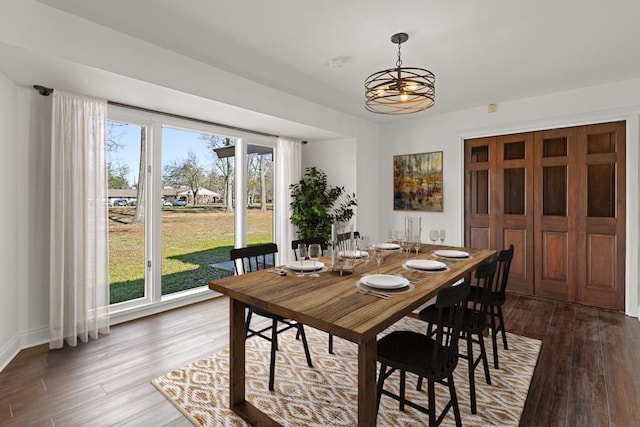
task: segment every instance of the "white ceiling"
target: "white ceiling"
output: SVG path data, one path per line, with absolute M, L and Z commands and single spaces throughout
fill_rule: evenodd
M 619 0 L 607 2 L 588 0 L 406 0 L 401 2 L 372 0 L 252 0 L 37 0 L 43 3 L 289 93 L 369 120 L 384 121 L 393 118 L 366 112 L 363 106 L 363 82 L 370 73 L 395 66 L 397 47 L 389 41 L 395 32 L 407 32 L 411 38 L 401 47 L 404 66 L 427 68 L 436 74 L 436 105 L 431 112 L 447 112 L 617 81 L 640 77 L 640 56 L 637 52 L 640 39 L 640 2 L 636 0 Z M 342 67 L 329 67 L 329 60 L 339 57 L 348 58 Z

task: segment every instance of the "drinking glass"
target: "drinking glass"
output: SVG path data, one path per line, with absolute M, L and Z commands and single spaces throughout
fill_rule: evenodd
M 374 256 L 374 252 L 370 244 L 362 248 L 362 252 L 363 250 L 362 256 L 362 258 L 364 265 L 365 272 L 368 268 L 368 266 L 372 257 Z
M 319 244 L 310 244 L 308 248 L 308 256 L 310 260 L 314 261 L 314 263 L 319 260 L 320 257 L 322 252 L 321 245 Z M 315 268 L 312 273 L 309 275 L 312 277 L 319 277 L 319 275 L 316 271 Z
M 444 229 L 440 229 L 439 233 L 439 237 L 441 242 L 441 244 L 443 244 L 446 237 L 446 230 Z
M 381 266 L 384 256 L 384 252 L 382 249 L 376 248 L 375 250 L 375 254 L 376 262 L 379 270 L 381 267 Z
M 307 256 L 307 248 L 306 244 L 303 243 L 299 243 L 297 248 L 298 252 L 298 258 L 300 262 L 300 266 L 301 268 L 299 272 L 297 273 L 297 277 L 304 277 L 305 275 L 303 269 L 304 265 L 304 261 Z
M 439 231 L 437 230 L 430 230 L 429 238 L 430 238 L 434 245 L 439 238 Z

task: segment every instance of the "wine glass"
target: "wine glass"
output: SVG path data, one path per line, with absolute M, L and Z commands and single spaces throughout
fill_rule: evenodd
M 309 275 L 312 277 L 319 277 L 319 275 L 316 271 L 315 266 L 315 262 L 319 260 L 320 257 L 322 252 L 321 245 L 319 244 L 310 244 L 308 248 L 308 256 L 310 260 L 314 261 L 314 269 L 312 273 Z
M 408 258 L 409 253 L 411 252 L 413 243 L 412 241 L 412 237 L 410 233 L 405 233 L 402 240 L 401 239 L 401 244 L 402 248 L 405 253 L 405 259 Z
M 429 237 L 431 241 L 432 241 L 434 245 L 439 238 L 439 231 L 437 230 L 430 230 Z
M 441 244 L 443 244 L 446 237 L 446 230 L 444 229 L 440 229 L 439 233 L 439 237 L 441 242 Z
M 413 246 L 414 251 L 415 249 L 416 254 L 418 254 L 421 248 L 421 237 L 419 233 L 416 233 L 413 238 L 412 242 Z
M 303 277 L 305 276 L 303 268 L 304 268 L 304 261 L 307 256 L 307 248 L 306 244 L 302 243 L 299 243 L 297 248 L 298 252 L 298 258 L 300 262 L 300 270 L 297 274 L 297 277 Z

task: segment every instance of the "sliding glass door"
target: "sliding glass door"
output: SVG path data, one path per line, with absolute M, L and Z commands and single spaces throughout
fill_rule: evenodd
M 143 210 L 143 205 L 138 203 L 138 198 L 145 199 L 138 191 L 140 176 L 144 176 L 146 147 L 148 130 L 146 125 L 119 121 L 109 121 L 108 126 L 108 191 L 109 253 L 110 303 L 114 304 L 142 298 L 148 295 L 145 284 L 145 245 L 146 223 Z
M 160 203 L 162 212 L 162 296 L 204 286 L 214 277 L 222 277 L 233 274 L 233 268 L 229 261 L 229 252 L 234 243 L 234 204 L 233 191 L 234 173 L 233 164 L 217 156 L 215 150 L 222 146 L 234 144 L 235 139 L 213 134 L 162 126 L 162 199 Z
M 273 158 L 275 139 L 260 137 L 255 143 L 245 134 L 230 135 L 228 130 L 189 121 L 119 108 L 110 109 L 110 122 L 109 179 L 110 259 L 111 303 L 124 310 L 206 290 L 209 279 L 233 275 L 233 265 L 229 260 L 229 250 L 235 246 L 273 241 L 273 200 L 274 184 Z

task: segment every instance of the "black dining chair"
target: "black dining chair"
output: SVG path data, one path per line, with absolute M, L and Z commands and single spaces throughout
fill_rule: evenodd
M 305 353 L 308 366 L 313 367 L 304 329 L 302 324 L 282 317 L 269 312 L 257 307 L 249 305 L 245 326 L 246 338 L 257 336 L 271 342 L 271 348 L 269 382 L 269 391 L 274 391 L 276 352 L 278 349 L 278 334 L 293 328 L 297 329 L 297 333 L 301 338 Z M 278 251 L 277 244 L 270 243 L 240 248 L 231 249 L 230 256 L 231 260 L 234 261 L 234 266 L 236 275 L 243 274 L 274 266 L 275 260 L 275 255 Z M 271 320 L 271 325 L 259 329 L 251 329 L 251 322 L 253 314 L 258 315 Z M 269 336 L 265 333 L 270 330 Z
M 298 245 L 302 243 L 308 246 L 311 244 L 320 244 L 321 249 L 322 251 L 321 255 L 323 255 L 325 250 L 327 246 L 326 239 L 322 237 L 312 237 L 310 238 L 303 238 L 292 241 L 291 246 L 294 253 L 295 259 L 297 262 L 298 258 L 298 253 L 297 251 Z
M 435 328 L 431 336 L 410 331 L 395 331 L 380 339 L 377 344 L 377 359 L 381 364 L 378 380 L 377 397 L 377 408 L 383 394 L 398 401 L 400 411 L 404 411 L 405 405 L 427 414 L 429 419 L 429 426 L 433 427 L 440 424 L 450 409 L 453 408 L 456 426 L 462 425 L 453 376 L 459 357 L 458 345 L 463 317 L 470 286 L 470 279 L 468 275 L 461 284 L 444 288 L 439 291 L 434 307 L 436 317 Z M 411 372 L 428 380 L 428 408 L 407 400 L 405 396 L 406 372 Z M 449 387 L 450 398 L 440 414 L 436 414 L 435 395 L 435 382 Z M 396 370 L 400 370 L 400 380 L 399 395 L 384 389 L 384 381 Z
M 490 261 L 478 265 L 474 274 L 478 297 L 476 301 L 468 299 L 463 315 L 461 328 L 462 338 L 466 340 L 467 346 L 467 352 L 458 356 L 467 360 L 468 364 L 470 397 L 471 413 L 477 414 L 475 386 L 475 369 L 482 361 L 487 384 L 491 384 L 490 375 L 484 341 L 484 332 L 487 327 L 488 307 L 489 297 L 497 264 L 497 258 L 493 257 Z M 418 318 L 428 323 L 427 334 L 431 336 L 433 327 L 438 324 L 439 314 L 438 308 L 433 305 L 420 310 Z M 476 359 L 473 354 L 473 344 L 478 344 L 480 351 Z M 421 389 L 421 377 L 418 382 L 418 389 Z
M 501 250 L 497 257 L 497 264 L 496 273 L 494 279 L 494 284 L 489 295 L 489 301 L 488 308 L 490 325 L 492 333 L 492 340 L 494 363 L 495 369 L 499 369 L 497 341 L 497 334 L 501 331 L 504 350 L 508 350 L 502 307 L 506 300 L 506 289 L 508 282 L 510 268 L 514 253 L 514 246 L 512 243 L 509 248 Z M 479 289 L 472 285 L 470 293 L 470 299 L 477 300 L 481 297 L 481 293 Z

